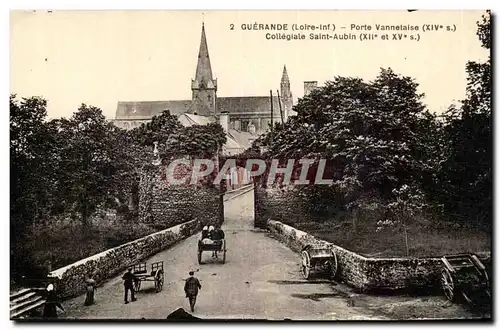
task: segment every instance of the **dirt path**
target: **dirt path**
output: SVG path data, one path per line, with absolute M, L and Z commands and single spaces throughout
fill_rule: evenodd
M 347 287 L 341 284 L 333 285 L 329 283 L 308 283 L 303 280 L 299 271 L 299 256 L 264 232 L 251 230 L 253 226 L 253 208 L 247 207 L 253 199 L 253 194 L 233 199 L 226 203 L 225 211 L 226 221 L 223 227 L 226 233 L 228 251 L 225 265 L 212 259 L 210 252 L 205 252 L 203 259 L 206 263 L 198 266 L 197 257 L 197 236 L 190 237 L 171 248 L 150 258 L 147 263 L 163 260 L 166 266 L 165 273 L 165 283 L 162 292 L 155 293 L 153 282 L 143 283 L 136 302 L 125 305 L 123 301 L 123 285 L 119 277 L 114 278 L 99 288 L 96 293 L 96 305 L 83 307 L 84 295 L 65 302 L 67 313 L 61 314 L 60 318 L 95 319 L 164 319 L 173 311 L 180 307 L 188 310 L 189 304 L 183 293 L 184 280 L 190 270 L 197 270 L 196 275 L 201 281 L 203 287 L 199 295 L 194 315 L 201 318 L 233 319 L 308 320 L 342 320 L 430 318 L 447 318 L 468 317 L 473 316 L 460 307 L 449 303 L 441 297 L 413 298 L 409 297 L 377 297 L 355 294 Z

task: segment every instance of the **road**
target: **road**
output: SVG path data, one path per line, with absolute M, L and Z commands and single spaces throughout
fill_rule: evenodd
M 96 304 L 92 306 L 83 306 L 85 297 L 81 296 L 64 302 L 66 312 L 60 315 L 61 318 L 78 319 L 164 319 L 173 311 L 181 307 L 189 311 L 189 304 L 183 293 L 184 280 L 190 270 L 194 270 L 202 285 L 194 315 L 203 319 L 336 320 L 395 319 L 414 317 L 439 317 L 466 316 L 465 312 L 457 307 L 446 302 L 443 298 L 377 297 L 353 294 L 349 288 L 341 284 L 333 285 L 326 283 L 310 283 L 303 281 L 299 268 L 299 256 L 264 232 L 253 229 L 253 191 L 225 201 L 225 221 L 223 228 L 226 234 L 228 250 L 225 264 L 212 260 L 210 251 L 203 255 L 204 264 L 199 265 L 197 261 L 197 245 L 198 235 L 190 237 L 169 249 L 151 257 L 147 262 L 163 260 L 166 266 L 165 273 L 165 283 L 162 291 L 157 294 L 154 290 L 154 282 L 143 283 L 137 296 L 138 300 L 127 305 L 123 304 L 123 284 L 119 277 L 115 277 L 98 288 L 96 292 Z M 445 312 L 436 314 L 436 307 Z

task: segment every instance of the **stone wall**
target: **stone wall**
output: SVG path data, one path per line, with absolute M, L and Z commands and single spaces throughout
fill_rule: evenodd
M 443 265 L 440 258 L 367 258 L 325 241 L 277 221 L 269 220 L 267 226 L 270 232 L 279 240 L 298 253 L 308 244 L 329 244 L 336 253 L 338 262 L 338 278 L 362 292 L 379 291 L 391 292 L 398 291 L 411 291 L 421 293 L 425 290 L 439 289 L 439 278 Z M 490 255 L 480 255 L 487 260 Z
M 142 172 L 139 188 L 139 221 L 160 228 L 167 228 L 197 218 L 202 224 L 214 224 L 223 222 L 223 195 L 219 188 L 213 186 L 200 184 L 195 185 L 191 184 L 181 185 L 177 184 L 173 185 L 168 183 L 164 178 L 165 168 L 160 166 L 151 168 Z
M 293 185 L 284 186 L 283 188 L 273 187 L 264 188 L 256 184 L 255 191 L 255 226 L 263 228 L 266 227 L 268 219 L 274 219 L 280 221 L 289 220 L 309 218 L 307 211 L 306 199 L 295 189 Z
M 200 222 L 196 219 L 191 221 L 147 236 L 100 253 L 51 272 L 48 276 L 56 278 L 56 285 L 58 293 L 62 298 L 67 298 L 76 296 L 85 292 L 86 279 L 93 278 L 97 284 L 101 283 L 125 270 L 127 268 L 165 249 L 170 247 L 181 240 L 190 236 L 199 230 Z M 168 263 L 163 265 L 168 268 Z

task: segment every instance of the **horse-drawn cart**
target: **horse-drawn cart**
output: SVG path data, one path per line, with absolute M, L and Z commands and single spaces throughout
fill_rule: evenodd
M 155 285 L 156 292 L 160 292 L 162 290 L 164 281 L 164 274 L 163 261 L 158 261 L 160 262 L 155 262 L 151 264 L 151 271 L 149 274 L 147 271 L 147 263 L 141 263 L 133 266 L 133 272 L 135 276 L 134 284 L 134 288 L 135 292 L 139 291 L 141 286 L 141 282 L 146 281 L 153 281 Z
M 443 256 L 442 259 L 444 266 L 441 273 L 441 286 L 445 295 L 449 301 L 455 302 L 460 295 L 469 305 L 483 304 L 491 302 L 491 296 L 490 277 L 486 268 L 482 261 L 475 254 L 461 254 L 457 255 Z
M 330 279 L 334 279 L 337 273 L 338 267 L 337 261 L 337 257 L 334 250 L 329 246 L 325 244 L 312 244 L 310 245 L 306 245 L 302 250 L 302 271 L 304 279 L 310 279 L 312 270 L 317 271 L 325 272 L 329 275 Z
M 225 238 L 220 240 L 215 240 L 210 243 L 206 243 L 201 240 L 198 241 L 198 263 L 202 265 L 202 253 L 205 251 L 209 251 L 217 253 L 222 253 L 222 262 L 224 265 L 226 258 L 226 242 Z

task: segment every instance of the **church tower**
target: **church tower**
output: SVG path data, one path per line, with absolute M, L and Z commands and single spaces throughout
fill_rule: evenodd
M 191 84 L 192 94 L 192 100 L 191 113 L 197 113 L 198 115 L 209 116 L 214 116 L 216 113 L 216 102 L 217 80 L 213 79 L 207 43 L 204 26 L 202 22 L 202 28 L 201 39 L 198 58 L 195 77 Z
M 283 106 L 285 121 L 292 113 L 293 99 L 290 86 L 290 83 L 286 68 L 286 64 L 284 67 L 280 85 L 280 90 L 282 105 Z

